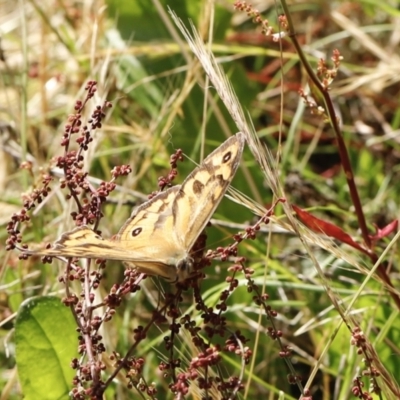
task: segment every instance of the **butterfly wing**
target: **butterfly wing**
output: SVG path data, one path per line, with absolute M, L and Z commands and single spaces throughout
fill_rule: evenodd
M 243 133 L 239 132 L 227 140 L 204 159 L 201 165 L 196 168 L 186 179 L 181 186 L 172 204 L 172 212 L 174 219 L 173 233 L 176 237 L 177 241 L 182 243 L 182 247 L 190 250 L 208 222 L 223 197 L 231 182 L 239 165 L 245 142 L 245 137 Z
M 189 175 L 181 186 L 177 185 L 159 194 L 152 199 L 135 208 L 128 220 L 113 240 L 104 239 L 86 226 L 78 227 L 71 231 L 63 234 L 54 244 L 52 248 L 35 251 L 26 250 L 26 254 L 33 254 L 45 256 L 55 256 L 110 259 L 133 263 L 140 271 L 152 275 L 159 275 L 172 282 L 183 279 L 188 276 L 187 271 L 191 264 L 190 250 L 215 210 L 226 191 L 238 167 L 243 150 L 245 139 L 241 132 L 226 141 L 213 152 Z
M 172 230 L 172 215 L 171 204 L 181 186 L 177 185 L 158 195 L 134 209 L 131 216 L 121 229 L 114 239 L 110 240 L 103 238 L 87 226 L 78 227 L 69 232 L 64 233 L 49 249 L 33 250 L 27 250 L 26 253 L 43 256 L 88 258 L 116 260 L 130 262 L 143 272 L 152 275 L 159 275 L 170 281 L 176 280 L 176 270 L 173 258 L 168 259 L 168 255 L 179 253 L 171 235 L 164 233 Z
M 55 242 L 51 248 L 36 250 L 27 250 L 26 253 L 29 254 L 42 256 L 63 257 L 94 258 L 99 258 L 119 260 L 118 253 L 118 249 L 114 249 L 113 241 L 104 239 L 87 226 L 81 226 L 61 235 L 61 237 Z
M 131 260 L 141 271 L 154 275 L 160 275 L 171 281 L 182 280 L 189 276 L 192 262 L 190 251 L 199 236 L 221 200 L 234 176 L 239 165 L 244 146 L 245 138 L 241 132 L 226 141 L 207 157 L 185 180 L 181 186 L 176 186 L 160 194 L 135 210 L 116 238 L 122 245 L 126 245 L 133 252 L 132 256 L 147 255 L 136 260 Z
M 124 252 L 131 254 L 130 258 L 122 259 L 124 261 L 131 261 L 141 271 L 151 275 L 159 275 L 170 281 L 176 281 L 177 278 L 176 267 L 180 260 L 187 256 L 187 251 L 180 243 L 175 240 L 172 233 L 174 229 L 174 222 L 172 210 L 172 205 L 176 196 L 180 190 L 180 185 L 177 185 L 159 194 L 149 201 L 136 208 L 132 213 L 130 218 L 121 229 L 115 239 L 115 243 L 124 248 Z

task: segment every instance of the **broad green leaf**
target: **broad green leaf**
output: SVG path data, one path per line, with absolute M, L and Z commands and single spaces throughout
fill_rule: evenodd
M 77 344 L 76 325 L 70 310 L 62 304 L 59 298 L 47 296 L 29 299 L 23 303 L 18 313 L 15 326 L 16 358 L 20 382 L 25 400 L 46 400 L 69 399 L 68 394 L 72 387 L 72 381 L 74 373 L 70 366 L 71 359 L 77 356 Z

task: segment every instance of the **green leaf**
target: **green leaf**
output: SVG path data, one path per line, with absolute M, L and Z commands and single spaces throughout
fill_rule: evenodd
M 77 341 L 76 324 L 70 310 L 62 304 L 59 298 L 48 296 L 29 299 L 23 303 L 17 316 L 15 328 L 16 358 L 20 382 L 26 400 L 44 400 L 69 399 L 68 394 L 72 387 L 72 379 L 76 373 L 70 368 L 71 359 L 77 356 Z

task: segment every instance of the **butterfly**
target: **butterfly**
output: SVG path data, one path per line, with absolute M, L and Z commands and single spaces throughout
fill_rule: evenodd
M 87 226 L 81 226 L 63 234 L 50 248 L 34 251 L 28 249 L 25 253 L 43 256 L 70 257 L 117 260 L 132 263 L 139 271 L 149 275 L 159 276 L 172 283 L 183 281 L 193 274 L 194 260 L 191 250 L 223 197 L 231 182 L 239 165 L 245 142 L 245 135 L 240 132 L 227 140 L 206 157 L 202 163 L 190 173 L 181 185 L 174 186 L 152 198 L 134 209 L 130 217 L 122 227 L 117 235 L 110 239 L 103 238 Z

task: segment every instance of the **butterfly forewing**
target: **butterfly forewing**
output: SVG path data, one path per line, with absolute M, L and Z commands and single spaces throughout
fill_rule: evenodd
M 153 266 L 152 264 L 156 265 L 175 266 L 178 261 L 186 256 L 186 252 L 179 242 L 177 242 L 172 234 L 174 230 L 174 220 L 172 214 L 172 204 L 176 197 L 181 185 L 177 185 L 159 194 L 133 211 L 130 218 L 121 229 L 115 240 L 129 252 L 131 259 L 123 259 L 126 261 L 133 261 L 135 265 L 149 274 Z M 146 254 L 146 258 L 138 258 L 138 254 Z M 163 276 L 166 275 L 158 272 L 155 274 Z
M 80 226 L 69 232 L 64 233 L 54 244 L 50 249 L 43 249 L 36 251 L 27 251 L 28 254 L 34 254 L 44 256 L 52 256 L 96 258 L 100 258 L 116 260 L 121 260 L 121 249 L 111 240 L 104 239 L 87 226 Z
M 206 158 L 186 179 L 183 183 L 173 203 L 174 228 L 174 232 L 177 236 L 181 232 L 186 233 L 177 238 L 178 241 L 182 241 L 182 246 L 190 250 L 208 222 L 224 195 L 235 174 L 240 162 L 245 140 L 243 133 L 239 133 L 226 141 Z

